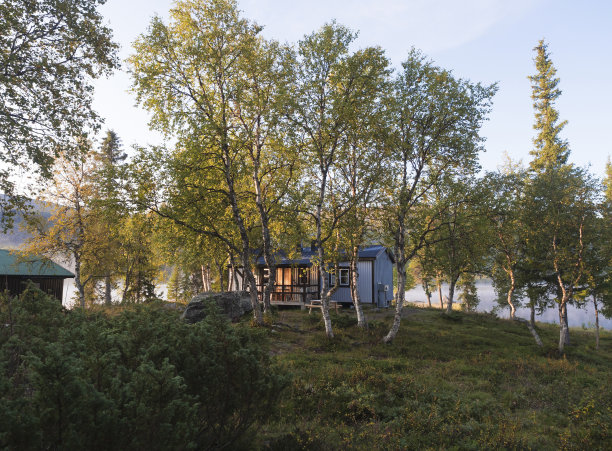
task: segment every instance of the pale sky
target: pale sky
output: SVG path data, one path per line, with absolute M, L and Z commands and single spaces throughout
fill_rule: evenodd
M 603 176 L 605 163 L 612 152 L 612 144 L 607 132 L 612 128 L 612 51 L 612 2 L 604 0 L 361 0 L 314 0 L 299 2 L 275 0 L 243 0 L 238 2 L 246 17 L 264 26 L 264 36 L 292 44 L 332 19 L 359 32 L 358 47 L 377 45 L 385 49 L 394 66 L 398 68 L 411 47 L 419 48 L 440 66 L 452 70 L 456 76 L 487 84 L 498 82 L 499 90 L 494 99 L 493 112 L 481 132 L 487 139 L 481 161 L 483 169 L 492 170 L 502 163 L 504 153 L 528 163 L 534 134 L 531 89 L 527 76 L 534 73 L 533 50 L 539 39 L 546 39 L 563 93 L 557 103 L 561 119 L 570 121 L 563 132 L 572 150 L 571 161 L 581 166 L 590 165 L 595 174 Z M 125 147 L 161 143 L 161 136 L 148 130 L 146 112 L 135 107 L 134 97 L 129 93 L 130 79 L 126 73 L 119 71 L 112 78 L 97 81 L 94 107 L 106 121 L 104 128 L 114 129 L 123 140 Z M 172 0 L 108 0 L 102 11 L 122 48 L 120 54 L 123 59 L 132 54 L 131 44 L 147 27 L 154 13 L 167 18 Z

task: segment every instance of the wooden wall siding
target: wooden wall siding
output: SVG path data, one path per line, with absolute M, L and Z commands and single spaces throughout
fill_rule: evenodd
M 38 286 L 42 291 L 54 296 L 54 297 L 60 301 L 62 300 L 63 290 L 63 278 L 56 277 L 54 278 L 32 277 L 18 276 L 0 276 L 0 291 L 8 290 L 11 296 L 19 296 L 25 289 L 27 280 L 30 280 Z
M 358 287 L 361 303 L 373 303 L 372 290 L 372 269 L 374 262 L 372 261 L 358 261 Z M 352 303 L 352 298 L 350 288 L 342 286 L 331 296 L 331 300 L 339 302 Z M 349 264 L 344 262 L 339 266 L 345 267 Z

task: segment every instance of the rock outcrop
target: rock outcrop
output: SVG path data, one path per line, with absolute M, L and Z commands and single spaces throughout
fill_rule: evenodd
M 245 314 L 252 311 L 252 307 L 249 296 L 247 292 L 225 292 L 221 293 L 202 293 L 197 295 L 190 301 L 181 317 L 185 321 L 189 323 L 195 323 L 201 321 L 205 318 L 209 311 L 206 307 L 211 304 L 215 304 L 218 308 L 219 312 L 227 316 L 232 322 L 236 322 Z

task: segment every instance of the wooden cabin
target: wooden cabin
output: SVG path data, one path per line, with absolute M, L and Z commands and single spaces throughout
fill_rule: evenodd
M 29 256 L 24 256 L 12 253 L 8 250 L 4 249 L 0 249 L 0 292 L 8 291 L 10 296 L 18 296 L 25 290 L 27 280 L 32 281 L 35 285 L 43 291 L 52 295 L 61 302 L 63 297 L 63 289 L 64 279 L 69 278 L 74 278 L 74 274 L 50 260 L 39 257 Z
M 295 258 L 290 258 L 280 252 L 277 258 L 276 279 L 274 291 L 271 295 L 271 303 L 277 305 L 304 305 L 313 300 L 320 299 L 321 287 L 318 266 L 312 263 L 316 256 L 316 248 L 310 247 L 303 247 Z M 394 261 L 391 253 L 383 246 L 376 245 L 362 247 L 359 252 L 358 269 L 358 288 L 362 304 L 373 304 L 379 307 L 388 307 L 390 302 L 393 298 L 393 265 Z M 348 261 L 339 263 L 339 274 L 327 273 L 329 287 L 335 284 L 335 277 L 339 277 L 339 287 L 331 297 L 332 301 L 344 303 L 352 303 L 350 288 L 351 275 Z M 263 257 L 258 257 L 256 264 L 255 275 L 260 296 L 269 276 L 269 269 L 266 265 Z M 231 285 L 229 290 L 241 290 L 245 289 L 241 268 L 236 268 L 236 277 L 238 285 L 234 286 L 233 275 L 230 274 Z

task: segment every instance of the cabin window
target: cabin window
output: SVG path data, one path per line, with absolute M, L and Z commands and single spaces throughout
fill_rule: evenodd
M 339 286 L 346 287 L 350 286 L 349 285 L 349 269 L 347 268 L 341 268 L 343 269 L 339 269 Z M 331 273 L 329 275 L 329 286 L 331 287 L 335 286 L 336 278 L 335 274 Z
M 269 282 L 269 268 L 264 268 L 262 272 L 262 284 L 265 285 Z
M 339 285 L 342 286 L 349 286 L 349 269 L 340 269 L 339 272 Z
M 329 286 L 332 287 L 335 285 L 335 280 L 336 282 L 335 275 L 336 274 L 331 273 L 329 273 Z
M 307 285 L 308 283 L 308 269 L 304 268 L 300 268 L 298 274 L 298 278 L 300 286 L 301 285 Z

